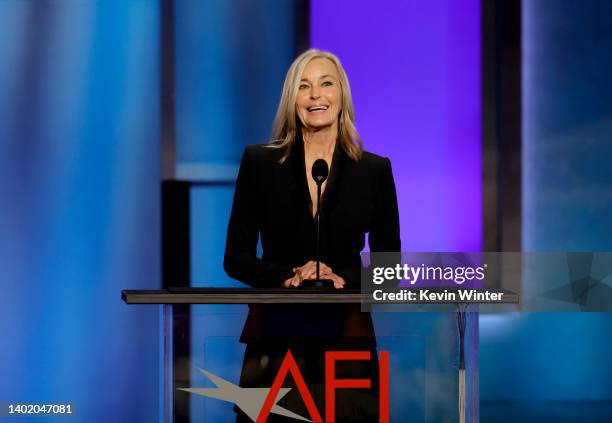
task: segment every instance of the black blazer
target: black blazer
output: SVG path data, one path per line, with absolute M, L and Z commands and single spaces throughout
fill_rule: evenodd
M 307 182 L 302 138 L 298 136 L 289 157 L 281 164 L 282 151 L 262 145 L 247 146 L 242 157 L 227 234 L 224 267 L 229 276 L 254 287 L 281 287 L 284 280 L 293 276 L 292 268 L 301 266 L 315 257 L 315 228 Z M 395 186 L 389 160 L 365 151 L 361 159 L 355 163 L 338 145 L 334 154 L 327 185 L 322 198 L 320 219 L 321 261 L 330 266 L 334 272 L 344 278 L 348 287 L 359 288 L 361 263 L 360 254 L 365 245 L 365 236 L 367 232 L 371 252 L 400 252 L 399 220 Z M 277 319 L 286 320 L 287 316 L 281 317 L 279 313 L 304 314 L 304 320 L 313 321 L 306 307 L 276 307 L 277 313 L 268 312 L 272 307 L 251 307 L 243 337 L 250 334 L 259 336 L 280 324 Z M 261 239 L 262 255 L 259 259 L 256 254 L 258 235 Z M 296 331 L 295 318 L 287 330 Z M 317 334 L 321 334 L 316 325 L 311 329 Z M 323 318 L 329 323 L 330 315 Z M 332 307 L 339 311 L 343 307 Z

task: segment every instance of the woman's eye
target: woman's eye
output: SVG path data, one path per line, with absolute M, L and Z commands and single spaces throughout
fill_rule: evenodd
M 308 87 L 308 85 L 306 84 L 303 84 L 299 85 L 299 87 L 300 91 L 302 89 L 307 89 Z
M 326 81 L 321 85 L 326 86 L 330 86 L 334 84 L 330 81 Z

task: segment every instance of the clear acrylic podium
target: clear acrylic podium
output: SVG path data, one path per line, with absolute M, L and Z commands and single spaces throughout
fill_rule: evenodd
M 236 288 L 181 288 L 174 290 L 124 290 L 121 297 L 128 304 L 159 304 L 161 308 L 160 334 L 163 366 L 163 381 L 160 397 L 163 401 L 163 422 L 233 422 L 236 418 L 233 402 L 197 393 L 220 385 L 209 376 L 221 378 L 233 385 L 238 385 L 245 347 L 239 340 L 248 309 L 248 304 L 307 304 L 315 314 L 320 304 L 361 303 L 361 294 L 357 291 L 337 291 Z M 467 313 L 467 320 L 464 346 L 465 368 L 465 384 L 464 411 L 460 412 L 459 383 L 460 342 L 456 312 L 416 313 L 378 312 L 375 308 L 372 312 L 376 335 L 377 350 L 389 352 L 389 422 L 478 422 L 478 356 L 477 313 Z M 322 417 L 325 422 L 325 412 L 321 410 Z M 286 421 L 300 421 L 289 417 Z

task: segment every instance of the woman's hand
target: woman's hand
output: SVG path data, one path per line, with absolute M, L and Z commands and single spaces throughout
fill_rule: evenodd
M 316 261 L 311 260 L 301 267 L 293 268 L 294 273 L 301 276 L 302 280 L 305 279 L 312 279 L 316 278 Z M 321 279 L 332 273 L 333 273 L 332 269 L 323 262 L 319 262 L 320 266 L 319 271 L 319 275 Z
M 344 288 L 346 284 L 345 280 L 341 276 L 337 275 L 334 273 L 331 274 L 327 276 L 327 278 L 332 280 L 333 284 L 334 284 L 334 288 L 338 289 L 342 289 Z
M 311 260 L 304 265 L 300 267 L 293 268 L 294 276 L 284 281 L 283 284 L 284 287 L 300 287 L 304 279 L 312 279 L 316 277 L 316 262 Z M 320 278 L 326 278 L 332 273 L 332 269 L 324 263 L 320 262 L 319 263 L 320 266 L 319 273 Z
M 292 287 L 299 287 L 305 279 L 314 279 L 316 276 L 316 261 L 310 261 L 300 267 L 293 268 L 294 273 L 295 273 L 293 277 L 288 279 L 283 282 L 283 286 L 287 288 Z M 330 279 L 334 284 L 334 288 L 338 289 L 345 287 L 345 282 L 343 278 L 333 273 L 332 269 L 324 263 L 320 262 L 319 275 L 321 279 Z
M 326 275 L 326 279 L 330 279 L 333 283 L 335 289 L 343 289 L 346 284 L 345 280 L 340 276 L 333 273 Z M 288 279 L 283 282 L 283 286 L 286 288 L 294 287 L 298 287 L 302 284 L 303 280 L 297 273 L 294 277 Z

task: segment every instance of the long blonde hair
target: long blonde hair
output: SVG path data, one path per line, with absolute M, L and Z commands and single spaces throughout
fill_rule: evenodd
M 272 137 L 269 147 L 283 149 L 284 153 L 280 161 L 283 162 L 289 155 L 294 144 L 297 133 L 301 128 L 301 123 L 296 112 L 296 99 L 301 76 L 305 68 L 310 61 L 317 58 L 324 58 L 330 60 L 337 68 L 342 95 L 341 111 L 339 116 L 337 141 L 348 156 L 355 161 L 359 160 L 363 152 L 363 144 L 355 125 L 355 114 L 349 82 L 346 73 L 339 60 L 333 53 L 316 49 L 309 49 L 297 57 L 291 65 L 285 78 L 281 97 L 273 124 Z

